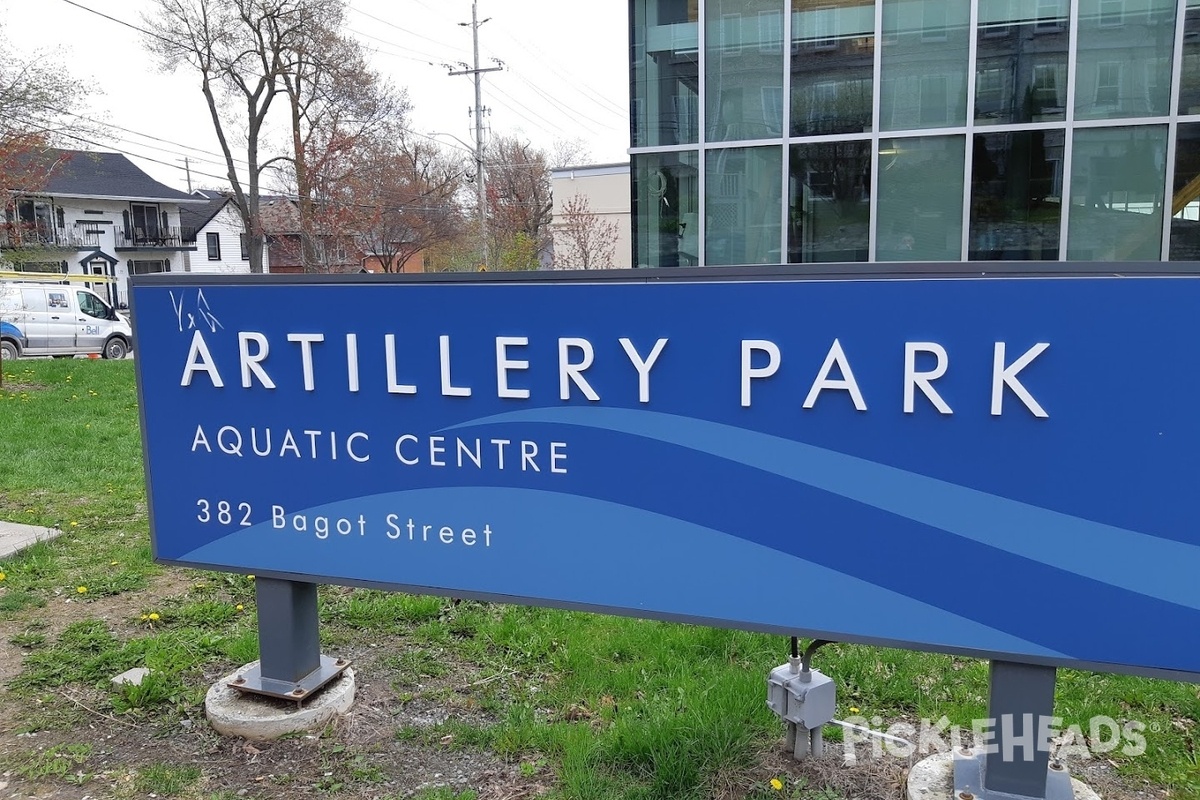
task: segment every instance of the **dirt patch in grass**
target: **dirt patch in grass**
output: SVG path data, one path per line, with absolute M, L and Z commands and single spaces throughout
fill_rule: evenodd
M 539 796 L 553 780 L 543 771 L 533 774 L 442 728 L 452 722 L 458 730 L 483 729 L 492 722 L 466 688 L 479 676 L 473 665 L 449 663 L 446 673 L 435 678 L 401 675 L 386 663 L 396 648 L 372 646 L 372 642 L 353 638 L 327 651 L 354 662 L 358 689 L 352 710 L 325 729 L 267 743 L 220 736 L 208 725 L 202 704 L 186 704 L 169 713 L 112 713 L 106 688 L 72 685 L 35 695 L 0 693 L 0 770 L 3 796 L 32 796 L 70 799 L 146 797 L 155 775 L 177 767 L 199 767 L 200 775 L 181 797 L 277 800 L 317 794 L 332 800 L 411 797 L 441 787 L 456 793 L 471 789 L 483 800 L 515 800 Z M 147 590 L 85 600 L 66 596 L 50 598 L 38 629 L 50 642 L 73 622 L 97 618 L 121 639 L 143 632 L 137 622 L 141 608 L 161 608 L 188 596 L 206 579 L 188 570 L 168 570 L 151 581 Z M 28 629 L 28 619 L 0 621 L 0 678 L 6 682 L 20 674 L 24 650 L 7 641 Z M 57 751 L 82 745 L 91 747 L 86 758 L 52 774 L 43 774 Z M 240 665 L 214 664 L 199 679 L 197 688 L 205 689 Z

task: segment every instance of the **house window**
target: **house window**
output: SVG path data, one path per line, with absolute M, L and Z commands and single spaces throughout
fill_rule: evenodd
M 49 243 L 53 241 L 53 215 L 52 206 L 49 201 L 29 198 L 20 198 L 15 201 L 16 222 L 20 224 L 22 241 Z
M 1098 23 L 1100 27 L 1116 27 L 1122 25 L 1124 21 L 1125 0 L 1100 0 L 1099 9 L 1099 19 Z
M 208 260 L 213 261 L 219 261 L 221 258 L 219 233 L 215 232 L 206 233 Z
M 948 115 L 947 111 L 949 99 L 948 81 L 945 75 L 927 75 L 921 77 L 920 88 L 920 103 L 919 107 L 920 123 L 925 126 L 943 124 L 947 122 Z
M 1102 62 L 1097 65 L 1097 75 L 1095 95 L 1095 103 L 1099 105 L 1116 105 L 1119 101 L 1121 69 L 1121 62 Z
M 948 40 L 948 14 L 945 0 L 926 0 L 922 5 L 922 18 L 921 39 L 926 42 L 935 41 L 939 42 Z
M 249 259 L 249 246 L 248 235 L 244 233 L 239 235 L 240 259 L 244 261 Z
M 160 238 L 158 205 L 151 205 L 132 203 L 130 208 L 131 230 L 126 230 L 126 235 L 138 243 L 142 243 Z
M 759 47 L 761 52 L 768 53 L 776 53 L 781 49 L 783 40 L 783 14 L 778 11 L 760 11 L 759 16 Z
M 722 49 L 728 53 L 740 53 L 742 46 L 742 38 L 741 33 L 742 17 L 737 14 L 722 14 L 721 18 L 720 35 Z
M 1040 32 L 1053 32 L 1061 30 L 1065 21 L 1067 13 L 1062 0 L 1037 0 L 1035 31 Z
M 813 15 L 813 23 L 814 37 L 811 45 L 818 50 L 836 49 L 835 30 L 835 9 L 831 7 L 816 8 Z
M 167 272 L 169 268 L 165 260 L 135 260 L 130 262 L 130 267 L 132 274 L 137 275 L 153 274 Z
M 1059 66 L 1052 64 L 1046 65 L 1034 65 L 1033 74 L 1033 89 L 1035 99 L 1044 106 L 1053 107 L 1061 106 L 1058 95 L 1058 80 Z
M 760 88 L 760 94 L 762 106 L 762 119 L 768 130 L 775 135 L 779 135 L 782 117 L 783 91 L 783 86 L 772 87 L 768 86 Z

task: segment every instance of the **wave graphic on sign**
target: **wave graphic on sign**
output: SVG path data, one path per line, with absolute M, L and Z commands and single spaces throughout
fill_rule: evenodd
M 915 641 L 936 647 L 1022 653 L 1049 658 L 1076 658 L 1098 654 L 1063 653 L 845 573 L 701 525 L 614 502 L 543 490 L 475 486 L 411 489 L 349 499 L 292 512 L 283 526 L 268 521 L 238 530 L 187 553 L 182 559 L 191 564 L 260 571 L 264 563 L 277 573 L 311 574 L 318 564 L 322 576 L 453 595 L 466 593 L 494 600 L 539 601 L 702 622 L 745 623 L 782 631 L 853 632 L 864 639 L 902 643 Z M 357 519 L 369 520 L 367 532 L 316 538 L 311 531 L 314 517 Z M 436 521 L 428 540 L 409 540 L 404 521 Z M 378 525 L 390 512 L 399 516 L 395 530 Z M 437 539 L 442 525 L 454 530 L 451 544 Z M 460 533 L 472 525 L 474 544 L 464 546 Z M 296 531 L 290 520 L 302 515 L 308 530 Z M 493 535 L 485 547 L 481 522 L 486 520 Z
M 1200 609 L 1200 597 L 1194 577 L 1200 573 L 1200 547 L 1092 521 L 831 450 L 733 426 L 658 412 L 596 407 L 565 407 L 523 410 L 485 417 L 450 426 L 449 430 L 501 423 L 564 424 L 623 433 L 672 444 L 759 469 L 1039 563 L 1190 609 Z M 1131 551 L 1141 554 L 1135 562 L 1127 556 Z

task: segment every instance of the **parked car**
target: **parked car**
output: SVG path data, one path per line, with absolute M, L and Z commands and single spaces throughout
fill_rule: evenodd
M 122 359 L 132 350 L 132 331 L 129 321 L 89 289 L 64 284 L 29 282 L 0 282 L 0 355 L 6 360 L 26 355 L 58 356 L 62 357 L 100 353 L 105 358 Z

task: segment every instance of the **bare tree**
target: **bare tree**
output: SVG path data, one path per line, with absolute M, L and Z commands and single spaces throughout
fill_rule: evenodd
M 618 227 L 616 222 L 606 220 L 591 211 L 588 199 L 577 193 L 563 204 L 562 211 L 555 223 L 555 269 L 612 269 L 618 235 Z
M 496 261 L 507 269 L 537 269 L 539 254 L 549 252 L 551 245 L 549 227 L 552 215 L 552 202 L 549 158 L 545 152 L 535 147 L 528 141 L 516 136 L 498 136 L 488 147 L 485 161 L 487 172 L 489 234 L 492 240 L 490 250 L 497 255 Z
M 370 68 L 361 44 L 343 34 L 345 0 L 309 0 L 312 21 L 305 26 L 304 35 L 295 43 L 291 68 L 281 76 L 288 103 L 292 143 L 288 170 L 294 182 L 289 189 L 296 194 L 300 214 L 303 261 L 306 269 L 320 269 L 319 237 L 328 235 L 341 211 L 330 202 L 338 187 L 355 173 L 358 147 L 373 148 L 369 139 L 382 129 L 401 125 L 409 108 L 406 95 Z
M 163 69 L 171 72 L 184 65 L 196 72 L 225 161 L 230 185 L 249 240 L 250 272 L 262 272 L 263 233 L 259 217 L 260 181 L 263 173 L 276 159 L 261 160 L 260 147 L 267 115 L 277 94 L 283 92 L 283 76 L 295 69 L 294 55 L 306 39 L 305 26 L 311 24 L 321 7 L 332 0 L 152 0 L 152 11 L 143 18 L 147 31 L 143 45 L 158 58 Z M 246 182 L 241 181 L 231 141 L 232 131 L 245 135 Z M 228 103 L 241 107 L 243 116 L 237 121 L 222 112 Z
M 361 249 L 386 272 L 400 272 L 411 257 L 434 246 L 453 241 L 463 227 L 464 214 L 458 196 L 462 188 L 465 169 L 461 160 L 434 144 L 397 133 L 379 137 L 372 148 L 366 148 L 353 177 L 348 183 L 347 194 L 354 210 L 351 225 Z

